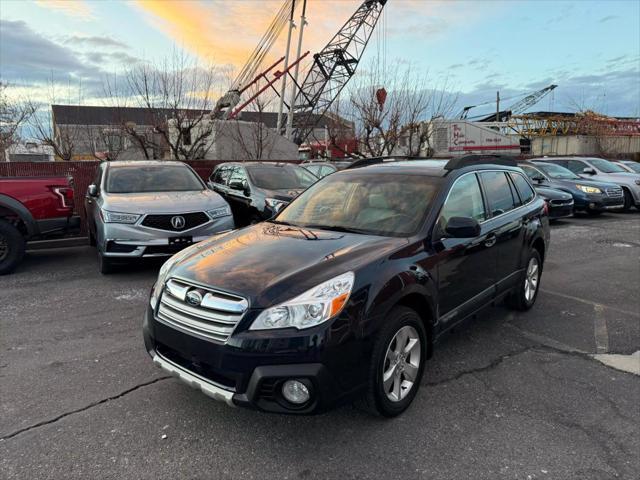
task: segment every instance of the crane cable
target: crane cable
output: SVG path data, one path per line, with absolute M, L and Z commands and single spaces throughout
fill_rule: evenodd
M 285 0 L 283 4 L 270 24 L 267 30 L 250 56 L 248 60 L 241 70 L 232 86 L 232 90 L 240 88 L 252 80 L 273 45 L 288 22 L 294 0 Z

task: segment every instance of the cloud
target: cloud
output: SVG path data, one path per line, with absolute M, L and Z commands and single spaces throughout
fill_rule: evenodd
M 86 60 L 96 65 L 102 65 L 106 63 L 114 63 L 129 66 L 142 62 L 143 61 L 139 58 L 128 54 L 124 52 L 107 52 L 94 51 L 90 52 L 87 52 L 83 55 Z
M 618 16 L 614 15 L 607 15 L 609 16 L 602 17 L 599 21 L 599 23 L 603 23 L 611 21 L 619 18 Z
M 98 48 L 114 48 L 129 49 L 130 47 L 125 43 L 107 36 L 88 36 L 74 35 L 65 38 L 64 43 L 67 44 L 71 44 L 77 46 L 82 46 Z
M 84 19 L 94 19 L 93 9 L 89 5 L 89 3 L 83 0 L 36 0 L 36 4 L 42 7 L 57 11 L 69 16 Z
M 2 39 L 0 43 L 0 57 L 2 65 L 2 76 L 10 80 L 23 81 L 44 81 L 51 76 L 66 78 L 70 76 L 85 80 L 96 79 L 100 73 L 100 69 L 85 65 L 71 49 L 55 43 L 34 31 L 23 21 L 0 20 L 0 35 Z

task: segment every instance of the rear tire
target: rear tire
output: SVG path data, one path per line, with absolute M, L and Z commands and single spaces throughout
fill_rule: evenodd
M 423 373 L 427 355 L 427 335 L 421 319 L 415 311 L 403 306 L 398 306 L 391 311 L 384 325 L 375 339 L 368 375 L 366 393 L 355 403 L 358 407 L 372 414 L 388 417 L 393 417 L 399 415 L 409 407 L 418 391 Z
M 534 248 L 528 257 L 525 269 L 516 289 L 507 299 L 507 304 L 510 308 L 521 311 L 525 311 L 530 309 L 534 305 L 538 295 L 543 266 L 539 252 Z
M 0 219 L 0 275 L 7 274 L 13 271 L 23 258 L 26 246 L 26 242 L 24 237 L 20 231 L 13 225 L 5 220 Z

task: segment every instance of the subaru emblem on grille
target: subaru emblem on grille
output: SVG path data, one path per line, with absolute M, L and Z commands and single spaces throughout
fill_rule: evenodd
M 185 226 L 185 218 L 182 216 L 173 216 L 170 221 L 172 226 L 176 229 L 179 230 L 184 228 Z
M 186 295 L 186 302 L 193 306 L 200 306 L 201 302 L 202 302 L 203 298 L 202 294 L 197 290 L 190 290 Z

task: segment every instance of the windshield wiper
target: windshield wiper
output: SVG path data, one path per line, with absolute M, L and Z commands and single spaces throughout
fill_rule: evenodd
M 334 225 L 311 224 L 303 226 L 306 228 L 314 228 L 332 231 L 348 233 L 363 234 L 370 234 L 366 231 L 342 226 Z

